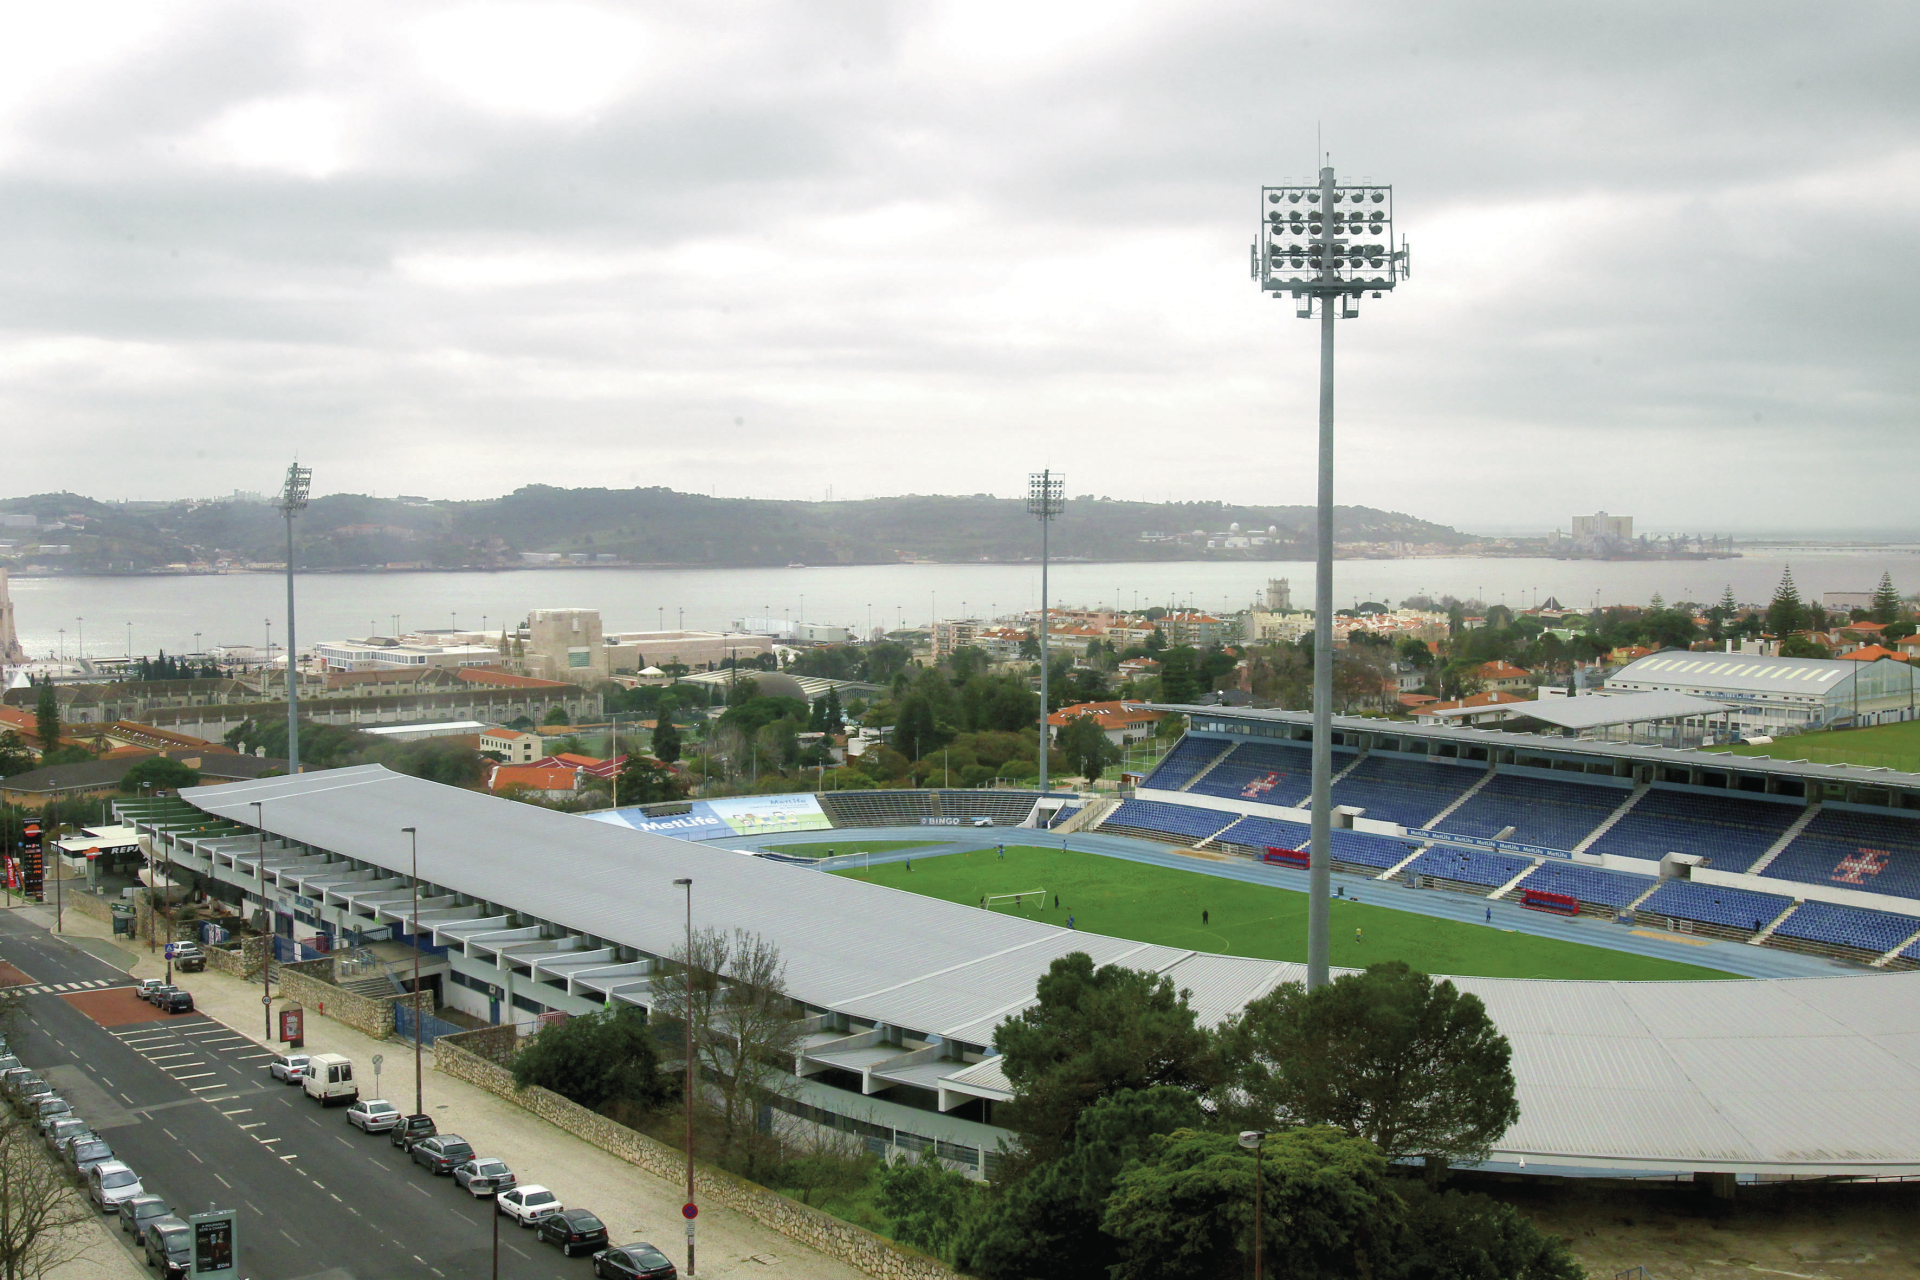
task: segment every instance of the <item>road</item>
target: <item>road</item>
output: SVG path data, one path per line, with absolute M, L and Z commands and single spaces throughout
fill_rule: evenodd
M 140 1175 L 147 1190 L 165 1197 L 182 1214 L 216 1206 L 238 1210 L 238 1280 L 383 1280 L 394 1277 L 472 1280 L 492 1274 L 491 1201 L 475 1199 L 403 1158 L 381 1135 L 366 1136 L 344 1123 L 345 1108 L 323 1109 L 267 1074 L 268 1050 L 200 1013 L 112 1025 L 121 1016 L 145 1014 L 124 973 L 9 912 L 0 911 L 0 956 L 29 978 L 23 1023 L 11 1050 L 54 1085 Z M 592 1274 L 588 1258 L 566 1259 L 502 1219 L 499 1275 L 516 1280 L 579 1280 Z

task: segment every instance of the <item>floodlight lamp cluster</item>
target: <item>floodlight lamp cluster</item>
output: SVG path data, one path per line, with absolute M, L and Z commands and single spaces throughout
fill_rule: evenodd
M 1376 299 L 1408 276 L 1409 252 L 1403 237 L 1397 247 L 1394 238 L 1392 187 L 1371 184 L 1337 185 L 1327 170 L 1320 183 L 1263 187 L 1261 195 L 1261 235 L 1251 248 L 1251 274 L 1261 289 L 1275 297 L 1355 299 L 1370 292 Z M 1345 303 L 1341 315 L 1357 314 Z
M 1061 514 L 1064 508 L 1064 480 L 1060 473 L 1044 472 L 1030 473 L 1026 513 L 1048 521 Z
M 290 465 L 278 507 L 284 512 L 290 513 L 304 509 L 309 503 L 312 470 L 296 463 Z

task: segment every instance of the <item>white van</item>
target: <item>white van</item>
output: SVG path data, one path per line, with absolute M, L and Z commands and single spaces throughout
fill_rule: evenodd
M 311 1055 L 301 1076 L 301 1084 L 305 1094 L 327 1107 L 342 1101 L 350 1104 L 358 1100 L 359 1094 L 354 1078 L 352 1060 L 345 1055 L 329 1053 Z

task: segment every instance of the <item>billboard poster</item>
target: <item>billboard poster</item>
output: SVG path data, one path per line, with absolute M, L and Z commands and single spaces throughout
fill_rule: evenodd
M 42 826 L 37 822 L 27 822 L 24 828 L 21 846 L 22 862 L 22 878 L 21 891 L 28 897 L 41 897 L 44 890 L 44 856 L 42 840 Z
M 832 825 L 813 792 L 694 801 L 688 813 L 651 818 L 638 808 L 587 815 L 591 819 L 688 840 L 703 840 L 733 836 L 830 829 Z

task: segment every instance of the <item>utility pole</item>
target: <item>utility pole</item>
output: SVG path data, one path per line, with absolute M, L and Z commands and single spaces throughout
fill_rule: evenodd
M 413 951 L 413 983 L 412 1018 L 414 1030 L 416 1089 L 416 1114 L 424 1114 L 423 1098 L 422 1035 L 423 1018 L 418 999 L 420 991 L 420 974 L 418 922 L 419 885 L 418 870 L 417 829 L 411 825 L 400 830 L 410 836 L 412 856 L 412 902 L 410 934 Z
M 1052 520 L 1064 510 L 1064 478 L 1057 473 L 1044 470 L 1038 473 L 1030 473 L 1027 513 L 1039 518 L 1042 532 L 1042 566 L 1039 635 L 1039 651 L 1041 671 L 1038 758 L 1038 791 L 1043 796 L 1049 791 L 1048 772 L 1049 736 L 1048 730 L 1050 665 L 1048 648 L 1049 608 L 1049 531 Z
M 685 1004 L 684 1015 L 686 1080 L 684 1088 L 685 1110 L 687 1198 L 683 1211 L 686 1221 L 687 1255 L 687 1276 L 695 1276 L 695 1220 L 697 1213 L 695 1189 L 693 1103 L 695 1082 L 693 1042 L 693 955 L 691 925 L 691 878 L 679 878 L 673 884 L 686 890 Z
M 1320 168 L 1317 183 L 1263 187 L 1261 194 L 1261 233 L 1251 250 L 1252 276 L 1262 291 L 1277 299 L 1290 296 L 1299 302 L 1297 317 L 1313 319 L 1317 305 L 1321 324 L 1311 817 L 1308 941 L 1308 988 L 1316 988 L 1329 982 L 1332 729 L 1334 486 L 1334 320 L 1357 318 L 1357 299 L 1369 292 L 1376 300 L 1407 276 L 1409 254 L 1403 238 L 1399 249 L 1393 246 L 1392 187 L 1367 184 L 1340 186 L 1329 164 Z
M 309 504 L 312 470 L 296 463 L 289 467 L 278 506 L 286 522 L 287 656 L 287 709 L 288 775 L 297 775 L 300 770 L 298 743 L 298 692 L 297 649 L 295 629 L 294 542 L 293 518 Z
M 264 859 L 264 829 L 262 815 L 262 801 L 250 802 L 255 811 L 255 823 L 257 835 L 257 868 L 262 914 L 262 944 L 261 962 L 263 989 L 261 999 L 265 1024 L 265 1041 L 270 1044 L 273 1039 L 271 1004 L 271 964 L 273 945 L 272 920 L 273 914 L 267 898 Z

